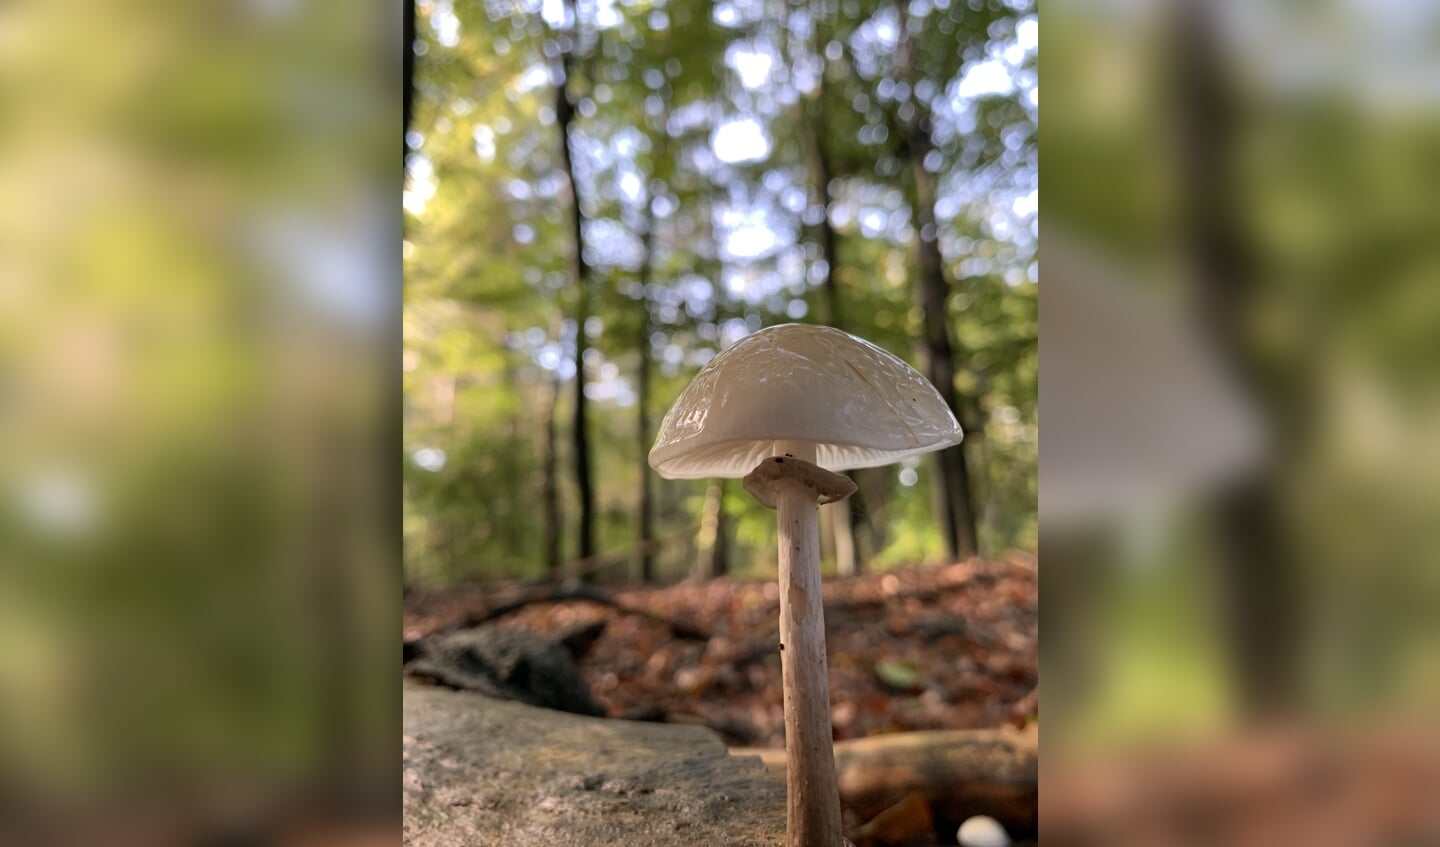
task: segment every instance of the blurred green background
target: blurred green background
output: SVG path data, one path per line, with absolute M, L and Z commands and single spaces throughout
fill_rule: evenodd
M 723 347 L 764 326 L 795 321 L 836 325 L 906 358 L 950 390 L 967 438 L 949 457 L 856 473 L 860 497 L 824 511 L 827 567 L 844 572 L 1037 546 L 1036 17 L 1027 2 L 936 0 L 900 5 L 870 0 L 522 3 L 416 2 L 413 116 L 406 136 L 404 532 L 407 586 L 438 585 L 471 578 L 588 573 L 609 580 L 774 571 L 774 517 L 733 482 L 661 481 L 644 463 L 662 415 L 695 372 Z
M 1429 4 L 1110 2 L 1064 1 L 1045 8 L 1045 54 L 1052 81 L 1047 92 L 1043 262 L 1048 271 L 1041 390 L 1047 410 L 1040 497 L 1046 562 L 1043 671 L 1056 739 L 1085 744 L 1169 740 L 1274 721 L 1344 727 L 1435 715 L 1440 696 L 1440 386 L 1433 375 L 1440 360 L 1439 118 L 1434 41 L 1440 18 Z
M 1041 399 L 1046 412 L 1039 488 L 1043 558 L 1041 673 L 1047 718 L 1041 815 L 1047 843 L 1368 844 L 1436 843 L 1440 786 L 1440 495 L 1440 193 L 1440 96 L 1436 5 L 1414 2 L 1212 2 L 1208 0 L 1057 0 L 1043 12 L 1047 92 L 1041 264 L 1045 269 Z
M 6 3 L 0 15 L 0 410 L 0 822 L 0 843 L 167 843 L 199 837 L 185 826 L 263 834 L 282 809 L 364 794 L 375 811 L 395 811 L 397 696 L 395 623 L 400 601 L 398 473 L 374 460 L 398 441 L 399 171 L 394 152 L 401 112 L 398 16 L 350 3 L 201 5 L 160 1 L 105 4 Z M 22 829 L 42 817 L 49 831 Z

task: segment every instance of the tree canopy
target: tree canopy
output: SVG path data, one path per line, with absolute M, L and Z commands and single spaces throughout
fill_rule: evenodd
M 1037 376 L 1037 21 L 1032 4 L 989 0 L 809 0 L 700 3 L 418 0 L 416 10 L 413 114 L 405 136 L 404 481 L 406 565 L 409 582 L 446 581 L 477 575 L 532 575 L 561 561 L 636 568 L 641 553 L 654 552 L 654 576 L 672 578 L 691 572 L 706 537 L 727 569 L 742 570 L 772 561 L 773 517 L 735 486 L 650 479 L 643 458 L 664 410 L 694 373 L 727 344 L 764 326 L 790 321 L 836 324 L 918 364 L 926 358 L 924 301 L 917 294 L 926 249 L 938 250 L 944 328 L 953 345 L 953 380 L 981 551 L 1036 546 Z M 863 558 L 874 566 L 943 557 L 947 551 L 933 501 L 936 465 L 912 462 L 860 475 L 861 502 L 850 517 Z M 588 498 L 575 482 L 582 444 L 594 486 Z M 593 512 L 594 551 L 585 551 L 578 521 Z

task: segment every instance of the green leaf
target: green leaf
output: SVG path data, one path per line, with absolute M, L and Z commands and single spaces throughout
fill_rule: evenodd
M 913 662 L 890 660 L 879 660 L 875 666 L 876 674 L 884 684 L 893 689 L 900 690 L 911 690 L 919 687 L 920 675 L 919 669 Z

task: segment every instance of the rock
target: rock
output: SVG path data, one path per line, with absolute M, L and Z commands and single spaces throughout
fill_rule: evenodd
M 758 758 L 731 757 L 716 735 L 705 728 L 582 717 L 487 697 L 476 693 L 423 686 L 407 681 L 403 689 L 403 778 L 404 842 L 407 847 L 551 847 L 726 845 L 732 847 L 777 847 L 784 842 L 785 788 L 768 779 Z
M 962 823 L 957 834 L 957 843 L 963 847 L 1010 847 L 1011 841 L 1003 826 L 992 817 L 981 815 L 969 818 Z
M 417 644 L 416 657 L 406 665 L 407 673 L 453 688 L 474 691 L 539 707 L 585 715 L 601 716 L 605 712 L 592 698 L 582 680 L 569 650 L 554 641 L 527 630 L 493 626 L 485 626 L 428 639 Z

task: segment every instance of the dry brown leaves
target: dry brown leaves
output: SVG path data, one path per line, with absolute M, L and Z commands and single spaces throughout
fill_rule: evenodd
M 959 729 L 996 726 L 1034 714 L 1038 667 L 1038 576 L 1034 559 L 1017 555 L 999 560 L 971 560 L 939 568 L 905 568 L 847 579 L 827 578 L 824 590 L 829 653 L 832 718 L 837 740 L 919 729 Z M 619 604 L 697 627 L 710 635 L 709 640 L 678 639 L 670 627 L 650 617 L 582 601 L 531 604 L 496 620 L 558 637 L 603 620 L 604 631 L 578 663 L 585 681 L 609 715 L 702 723 L 718 730 L 730 744 L 783 747 L 783 718 L 778 630 L 778 590 L 775 583 L 721 579 L 662 586 L 611 589 Z M 497 595 L 494 586 L 469 586 L 406 598 L 406 639 L 456 625 L 485 607 Z

